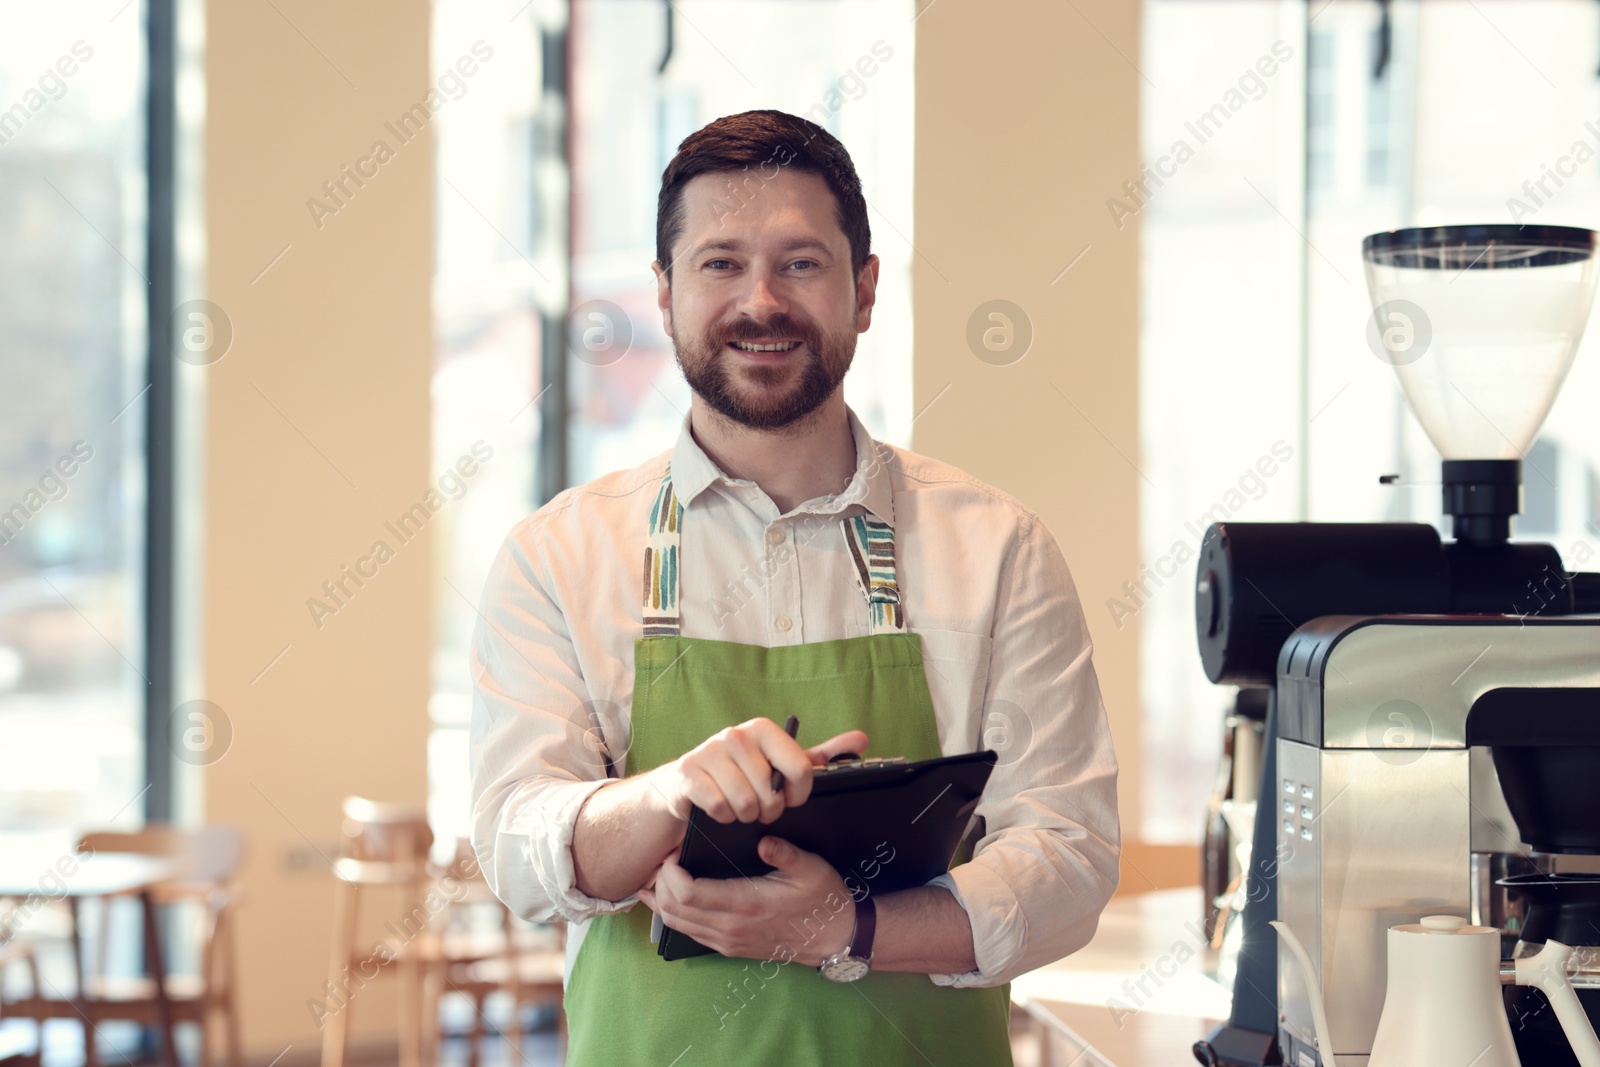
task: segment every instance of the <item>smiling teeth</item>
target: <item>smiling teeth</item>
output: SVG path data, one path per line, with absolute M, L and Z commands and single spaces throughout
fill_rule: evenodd
M 749 343 L 736 341 L 731 343 L 742 350 L 756 352 L 768 352 L 787 351 L 798 346 L 801 342 L 795 341 L 765 345 L 757 345 Z

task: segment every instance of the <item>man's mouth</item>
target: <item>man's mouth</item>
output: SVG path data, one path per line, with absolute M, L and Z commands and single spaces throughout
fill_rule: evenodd
M 728 345 L 746 353 L 784 353 L 792 350 L 800 346 L 803 342 L 796 340 L 788 340 L 763 343 L 736 340 L 728 342 Z

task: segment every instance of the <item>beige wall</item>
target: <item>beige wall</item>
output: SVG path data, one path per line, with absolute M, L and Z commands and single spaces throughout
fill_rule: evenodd
M 406 145 L 319 230 L 305 202 L 380 139 L 398 144 L 382 127 L 420 100 L 429 82 L 426 4 L 207 3 L 206 209 L 209 238 L 208 295 L 231 317 L 237 337 L 225 359 L 207 369 L 203 617 L 207 693 L 232 719 L 234 743 L 205 776 L 204 818 L 241 823 L 252 841 L 243 929 L 245 1032 L 250 1053 L 264 1061 L 293 1043 L 290 1061 L 314 1058 L 317 1035 L 305 1002 L 321 990 L 330 933 L 331 877 L 316 851 L 332 849 L 342 795 L 423 801 L 431 639 L 428 536 L 400 548 L 382 525 L 417 500 L 429 482 L 430 291 L 433 237 L 431 145 L 426 137 Z M 941 0 L 917 20 L 916 411 L 914 446 L 1008 490 L 1042 514 L 1072 566 L 1096 641 L 1096 659 L 1122 762 L 1123 822 L 1130 838 L 1138 824 L 1138 626 L 1113 631 L 1098 606 L 1137 570 L 1139 476 L 1119 452 L 1137 462 L 1137 228 L 1107 228 L 1103 200 L 1137 169 L 1138 75 L 1100 34 L 1138 56 L 1137 5 L 1113 0 L 986 4 Z M 964 340 L 969 313 L 993 297 L 1020 304 L 1036 331 L 1027 357 L 1005 368 L 978 361 Z M 393 560 L 318 630 L 304 602 L 381 537 L 398 549 Z M 355 1001 L 357 1036 L 394 1026 L 389 990 L 372 988 Z
M 1139 571 L 1138 220 L 1119 231 L 1108 225 L 1104 201 L 1138 173 L 1139 75 L 1128 60 L 1139 57 L 1139 5 L 1125 0 L 981 3 L 935 0 L 917 20 L 914 316 L 916 341 L 914 450 L 942 458 L 1011 493 L 1039 513 L 1059 542 L 1078 587 L 1095 643 L 1095 659 L 1121 765 L 1119 793 L 1125 838 L 1135 838 L 1139 824 L 1138 620 L 1117 631 L 1110 623 L 1103 604 Z M 1035 331 L 1030 349 L 1016 363 L 996 367 L 977 358 L 967 344 L 967 319 L 983 302 L 1005 299 L 1022 308 Z M 1142 877 L 1124 865 L 1124 884 L 1135 889 Z
M 418 499 L 429 483 L 433 159 L 430 138 L 412 140 L 318 230 L 305 202 L 380 139 L 399 145 L 382 125 L 407 111 L 428 90 L 429 7 L 423 3 L 209 2 L 206 11 L 208 296 L 230 316 L 237 336 L 231 349 L 207 374 L 203 624 L 207 692 L 233 722 L 232 748 L 205 774 L 205 818 L 241 823 L 251 839 L 242 934 L 244 1026 L 249 1052 L 268 1060 L 293 1042 L 289 1061 L 315 1055 L 316 1030 L 305 1001 L 321 991 L 330 939 L 331 874 L 316 851 L 329 852 L 338 832 L 340 799 L 348 793 L 423 802 L 431 639 L 429 579 L 433 551 L 426 534 L 402 547 L 382 526 Z M 398 551 L 319 631 L 304 602 L 382 538 Z M 355 1003 L 356 1033 L 395 1023 L 388 988 L 366 990 Z M 375 919 L 400 913 L 392 902 Z

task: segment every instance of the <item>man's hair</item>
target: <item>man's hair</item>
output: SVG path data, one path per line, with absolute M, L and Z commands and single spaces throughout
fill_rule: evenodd
M 700 174 L 733 172 L 744 177 L 732 177 L 739 201 L 759 195 L 759 188 L 784 168 L 820 175 L 835 198 L 835 217 L 851 248 L 852 278 L 858 278 L 870 253 L 870 232 L 861 185 L 848 152 L 836 138 L 811 121 L 778 110 L 756 110 L 719 118 L 685 138 L 663 173 L 657 216 L 657 257 L 671 282 L 671 248 L 681 235 L 684 222 L 683 190 L 689 181 Z

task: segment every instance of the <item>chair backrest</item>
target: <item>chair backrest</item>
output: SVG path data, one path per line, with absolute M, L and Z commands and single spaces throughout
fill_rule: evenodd
M 351 795 L 342 802 L 343 819 L 339 856 L 335 863 L 335 872 L 340 879 L 367 884 L 389 884 L 418 881 L 426 877 L 428 855 L 433 843 L 433 835 L 423 808 L 413 805 L 379 802 Z

